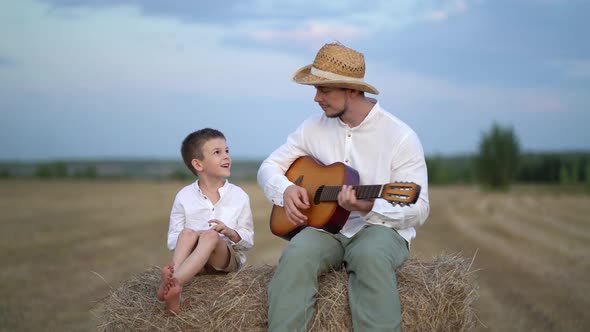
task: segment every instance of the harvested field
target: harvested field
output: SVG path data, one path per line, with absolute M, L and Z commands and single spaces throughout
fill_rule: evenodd
M 154 265 L 162 265 L 170 259 L 170 253 L 164 248 L 168 216 L 174 195 L 185 183 L 177 182 L 131 182 L 0 180 L 0 296 L 0 331 L 94 331 L 98 322 L 95 316 L 103 309 L 99 303 L 123 282 Z M 590 331 L 590 319 L 585 311 L 590 307 L 588 277 L 590 270 L 590 196 L 582 194 L 555 194 L 560 187 L 518 187 L 508 194 L 484 193 L 473 187 L 436 187 L 431 189 L 431 216 L 412 244 L 412 255 L 426 261 L 443 253 L 458 253 L 468 258 L 475 256 L 473 268 L 477 270 L 480 298 L 476 304 L 480 321 L 476 331 Z M 267 225 L 270 206 L 255 183 L 239 183 L 250 195 L 256 223 L 256 246 L 249 254 L 249 264 L 274 264 L 286 242 L 271 235 Z
M 481 331 L 586 331 L 590 329 L 590 319 L 586 312 L 590 306 L 588 277 L 590 270 L 590 196 L 581 194 L 556 194 L 562 192 L 559 187 L 516 187 L 511 193 L 483 193 L 475 188 L 466 187 L 436 188 L 432 189 L 431 215 L 426 226 L 421 229 L 415 242 L 414 253 L 420 256 L 429 256 L 441 251 L 458 252 L 467 256 L 476 255 L 475 261 L 481 297 L 478 304 L 479 318 L 487 328 L 481 327 Z

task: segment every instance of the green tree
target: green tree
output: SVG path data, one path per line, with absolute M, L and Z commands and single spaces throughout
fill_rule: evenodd
M 8 178 L 12 177 L 12 175 L 10 171 L 11 170 L 5 169 L 0 169 L 0 178 Z
M 514 179 L 517 172 L 520 149 L 517 137 L 511 128 L 503 128 L 494 123 L 490 131 L 484 134 L 480 143 L 479 150 L 479 154 L 476 158 L 476 168 L 478 181 L 485 187 L 495 190 L 507 190 Z
M 38 177 L 43 178 L 50 178 L 53 176 L 52 171 L 52 170 L 49 164 L 44 164 L 41 164 L 36 167 L 35 175 Z
M 39 164 L 36 169 L 35 174 L 37 177 L 44 178 L 64 178 L 68 177 L 68 167 L 66 163 L 62 161 L 57 162 Z
M 96 167 L 97 166 L 91 165 L 87 165 L 87 166 L 80 170 L 75 174 L 75 177 L 82 178 L 92 179 L 97 178 L 98 174 Z
M 441 156 L 435 155 L 434 157 L 426 158 L 427 167 L 428 175 L 428 182 L 432 184 L 447 184 L 450 182 L 450 178 L 449 171 Z
M 194 177 L 193 176 L 188 170 L 184 169 L 175 169 L 174 171 L 169 174 L 168 178 L 174 180 L 186 180 L 191 179 Z
M 577 159 L 576 158 L 573 162 L 571 176 L 572 174 L 572 179 L 571 179 L 573 184 L 576 184 L 580 182 L 580 161 Z
M 561 164 L 559 176 L 559 180 L 560 184 L 565 185 L 567 185 L 573 183 L 573 176 L 569 169 L 569 167 L 565 164 Z
M 60 161 L 52 164 L 53 169 L 54 173 L 54 176 L 58 178 L 64 178 L 68 177 L 68 167 L 66 163 L 62 161 Z

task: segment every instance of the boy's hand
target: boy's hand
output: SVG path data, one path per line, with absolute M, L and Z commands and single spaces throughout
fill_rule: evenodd
M 214 225 L 210 229 L 217 231 L 217 232 L 226 236 L 232 240 L 232 241 L 238 243 L 241 239 L 241 238 L 237 232 L 233 229 L 224 224 L 222 221 L 215 219 L 209 221 L 209 223 Z

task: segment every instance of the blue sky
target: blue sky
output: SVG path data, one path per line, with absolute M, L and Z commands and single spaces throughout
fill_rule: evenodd
M 189 132 L 204 127 L 218 128 L 226 134 L 233 158 L 262 158 L 284 142 L 285 138 L 305 117 L 322 111 L 313 101 L 314 89 L 291 82 L 293 71 L 312 62 L 316 52 L 324 43 L 339 41 L 364 53 L 367 63 L 366 80 L 381 91 L 378 99 L 383 107 L 410 125 L 418 133 L 427 155 L 439 154 L 448 155 L 476 152 L 482 134 L 495 123 L 513 128 L 524 151 L 590 150 L 590 45 L 588 41 L 590 1 L 574 0 L 425 0 L 382 0 L 325 2 L 302 0 L 275 1 L 265 0 L 224 1 L 95 0 L 19 0 L 0 3 L 0 160 L 135 158 L 179 158 L 179 144 Z

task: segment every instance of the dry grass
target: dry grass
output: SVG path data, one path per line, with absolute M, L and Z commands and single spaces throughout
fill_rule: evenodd
M 478 283 L 480 287 L 480 299 L 477 306 L 479 318 L 483 324 L 478 331 L 590 331 L 590 316 L 586 313 L 590 305 L 590 284 L 588 280 L 590 271 L 590 195 L 572 194 L 558 186 L 517 186 L 509 193 L 484 193 L 473 187 L 431 187 L 431 214 L 425 226 L 418 230 L 418 237 L 413 243 L 413 255 L 420 257 L 428 257 L 443 252 L 458 252 L 471 257 L 477 252 L 474 266 L 478 271 Z
M 183 311 L 177 317 L 171 317 L 165 313 L 165 305 L 155 300 L 155 290 L 160 282 L 160 269 L 153 267 L 125 282 L 105 300 L 104 310 L 98 330 L 102 332 L 153 331 L 267 331 L 267 303 L 266 288 L 274 270 L 273 265 L 250 266 L 239 272 L 226 275 L 202 275 L 194 279 L 182 289 Z M 442 256 L 428 263 L 413 259 L 408 260 L 397 273 L 402 307 L 402 327 L 405 332 L 432 331 L 469 331 L 475 326 L 476 320 L 473 305 L 477 295 L 473 276 L 469 269 L 469 262 L 458 256 Z M 347 274 L 343 271 L 332 271 L 321 276 L 316 314 L 311 324 L 311 331 L 350 331 L 352 327 L 347 295 Z
M 99 302 L 124 282 L 154 265 L 162 265 L 170 260 L 170 253 L 164 247 L 170 209 L 174 195 L 186 183 L 173 181 L 167 182 L 39 181 L 2 179 L 0 183 L 0 316 L 0 331 L 91 331 L 96 329 L 97 322 L 92 310 L 99 311 L 102 307 Z M 476 324 L 475 331 L 590 331 L 590 317 L 586 312 L 590 305 L 590 282 L 590 196 L 566 194 L 559 186 L 528 187 L 501 194 L 483 193 L 472 187 L 433 187 L 430 192 L 431 215 L 412 244 L 412 256 L 426 262 L 445 252 L 471 257 L 477 252 L 473 267 L 477 272 L 480 298 L 475 304 L 481 324 Z M 250 265 L 275 264 L 286 242 L 270 234 L 268 224 L 270 206 L 255 183 L 242 183 L 243 188 L 250 194 L 256 229 L 255 248 L 247 254 Z

